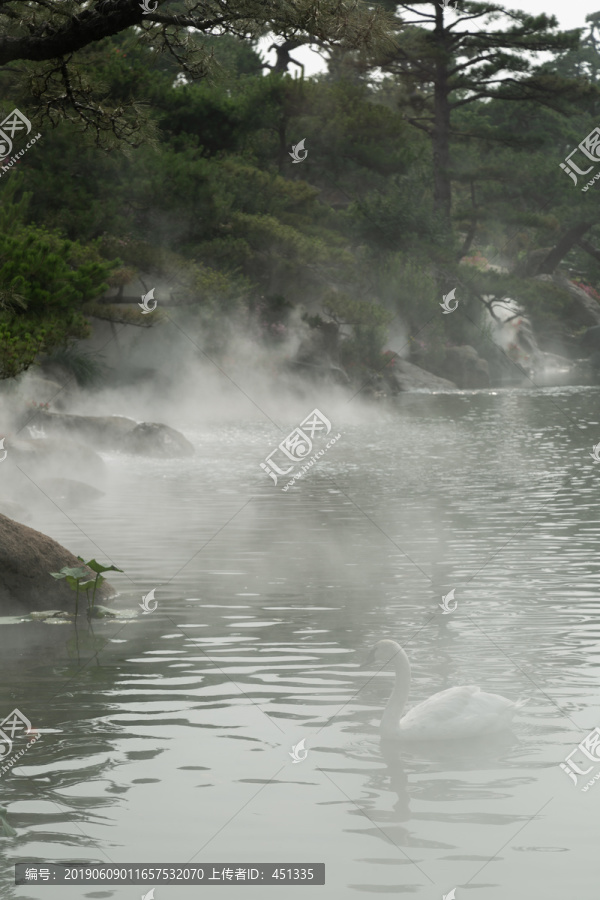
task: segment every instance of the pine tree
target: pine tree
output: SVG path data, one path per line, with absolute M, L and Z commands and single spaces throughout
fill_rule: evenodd
M 581 90 L 579 85 L 535 69 L 535 56 L 544 51 L 553 53 L 577 47 L 579 38 L 578 31 L 557 32 L 557 18 L 544 15 L 532 16 L 524 12 L 504 9 L 500 4 L 484 2 L 461 2 L 458 9 L 444 6 L 441 0 L 416 0 L 396 4 L 397 47 L 378 56 L 377 63 L 386 72 L 396 77 L 408 94 L 403 104 L 408 122 L 429 136 L 432 145 L 434 196 L 435 207 L 449 233 L 451 219 L 453 162 L 451 158 L 451 141 L 477 135 L 477 123 L 473 122 L 469 135 L 459 135 L 453 125 L 453 113 L 485 98 L 509 101 L 530 101 L 568 113 L 567 100 Z M 501 14 L 510 20 L 510 27 L 490 27 Z M 510 133 L 498 137 L 502 142 L 510 141 Z M 389 0 L 383 0 L 383 7 L 390 9 Z
M 242 0 L 205 0 L 200 4 L 187 0 L 172 0 L 168 3 L 150 0 L 145 12 L 138 0 L 94 0 L 83 7 L 77 0 L 48 0 L 39 6 L 9 1 L 0 5 L 0 78 L 10 97 L 26 87 L 31 100 L 28 117 L 39 127 L 48 122 L 54 125 L 65 119 L 73 121 L 100 146 L 108 149 L 134 147 L 156 140 L 156 131 L 150 125 L 144 103 L 129 99 L 120 104 L 111 102 L 103 84 L 86 65 L 86 49 L 118 36 L 130 35 L 141 46 L 152 50 L 154 56 L 168 56 L 175 63 L 177 72 L 192 81 L 204 78 L 214 70 L 212 39 L 219 35 L 234 36 L 251 44 L 270 32 L 289 40 L 291 34 L 299 43 L 316 41 L 346 48 L 381 49 L 390 44 L 391 18 L 381 9 L 356 0 Z

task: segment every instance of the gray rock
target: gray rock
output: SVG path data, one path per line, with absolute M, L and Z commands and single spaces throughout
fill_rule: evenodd
M 287 368 L 293 372 L 300 372 L 306 378 L 316 381 L 327 381 L 342 385 L 346 385 L 350 383 L 350 378 L 344 369 L 340 366 L 329 363 L 314 363 L 294 360 L 287 364 Z
M 47 610 L 43 611 L 32 611 L 29 615 L 32 620 L 40 620 L 42 621 L 51 618 L 59 618 L 63 619 L 66 618 L 70 619 L 73 618 L 73 614 L 60 610 Z
M 101 605 L 95 604 L 94 607 L 89 609 L 87 613 L 88 618 L 118 618 L 117 614 L 109 609 Z
M 451 381 L 433 374 L 425 370 L 420 367 L 398 357 L 395 357 L 394 374 L 402 392 L 407 392 L 420 390 L 433 391 L 441 391 L 456 390 L 457 386 Z
M 475 349 L 470 344 L 446 348 L 446 354 L 443 366 L 444 370 L 461 389 L 473 389 L 489 387 L 490 383 L 489 367 L 487 361 L 481 358 Z
M 38 427 L 42 427 L 47 434 L 56 436 L 63 435 L 83 441 L 96 449 L 108 451 L 118 450 L 124 436 L 133 430 L 139 424 L 133 419 L 121 416 L 104 416 L 100 417 L 73 415 L 60 413 L 42 412 L 35 417 L 34 424 Z
M 585 333 L 580 338 L 580 345 L 582 349 L 582 352 L 590 354 L 594 364 L 600 357 L 600 326 L 597 325 L 587 329 Z
M 63 566 L 76 567 L 83 565 L 79 559 L 50 537 L 0 514 L 0 615 L 19 615 L 51 609 L 63 609 L 71 612 L 75 611 L 75 594 L 65 581 L 52 578 L 49 572 L 58 572 Z M 96 599 L 108 602 L 116 595 L 116 590 L 105 580 L 97 589 Z M 80 611 L 86 607 L 85 593 L 79 604 Z M 95 578 L 95 574 L 90 569 L 90 578 Z
M 62 444 L 66 438 L 76 438 L 96 450 L 119 451 L 139 455 L 167 458 L 191 456 L 194 452 L 193 446 L 179 431 L 160 423 L 138 423 L 131 418 L 120 416 L 109 416 L 101 417 L 70 415 L 46 412 L 40 412 L 34 420 L 36 427 L 43 428 L 46 434 L 50 434 Z M 36 440 L 35 443 L 42 444 L 44 440 Z
M 165 458 L 173 458 L 188 457 L 194 454 L 194 447 L 181 433 L 170 427 L 159 423 L 141 423 L 125 436 L 121 446 L 125 452 L 147 456 Z

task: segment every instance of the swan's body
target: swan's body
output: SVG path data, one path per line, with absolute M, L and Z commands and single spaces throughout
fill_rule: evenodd
M 406 715 L 402 716 L 410 688 L 410 665 L 406 652 L 393 640 L 381 640 L 373 647 L 364 665 L 372 662 L 393 667 L 396 673 L 395 686 L 384 712 L 380 726 L 382 736 L 407 740 L 438 740 L 459 739 L 496 732 L 509 727 L 514 713 L 528 701 L 522 699 L 514 702 L 500 695 L 484 692 L 476 685 L 454 687 L 437 693 L 411 709 Z

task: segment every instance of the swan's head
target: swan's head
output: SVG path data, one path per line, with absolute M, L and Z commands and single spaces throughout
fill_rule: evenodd
M 389 639 L 384 639 L 377 642 L 370 650 L 366 658 L 360 667 L 365 668 L 375 667 L 379 669 L 386 667 L 397 668 L 400 661 L 405 659 L 406 655 L 398 643 Z

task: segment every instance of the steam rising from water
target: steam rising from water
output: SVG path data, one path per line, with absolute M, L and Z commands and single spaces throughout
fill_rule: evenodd
M 80 488 L 80 496 L 68 499 L 48 479 L 73 479 L 110 494 L 132 463 L 148 472 L 177 468 L 181 471 L 205 464 L 212 471 L 221 472 L 223 457 L 235 458 L 235 446 L 252 444 L 255 458 L 252 470 L 247 472 L 247 487 L 254 490 L 265 478 L 258 465 L 315 407 L 321 410 L 337 432 L 356 425 L 379 422 L 391 415 L 352 388 L 310 377 L 312 369 L 285 365 L 294 357 L 308 330 L 297 314 L 287 329 L 288 340 L 269 348 L 241 328 L 232 329 L 224 355 L 210 359 L 200 351 L 203 336 L 181 326 L 181 318 L 170 312 L 168 320 L 152 328 L 114 325 L 96 320 L 92 338 L 77 347 L 83 352 L 97 351 L 108 368 L 105 386 L 83 389 L 70 382 L 55 395 L 45 382 L 41 384 L 42 370 L 31 369 L 14 382 L 1 385 L 3 417 L 0 433 L 6 434 L 9 457 L 3 465 L 11 468 L 11 477 L 3 479 L 0 510 L 39 529 L 49 513 L 89 505 L 97 509 L 97 498 Z M 22 427 L 25 400 L 50 401 L 50 411 L 89 416 L 127 416 L 137 421 L 160 422 L 180 430 L 194 445 L 202 459 L 157 461 L 146 457 L 130 457 L 98 448 L 105 465 L 72 448 L 76 433 L 64 439 L 48 430 L 47 436 L 54 444 L 54 452 L 37 462 L 10 452 L 11 440 L 36 442 L 43 435 L 44 416 L 32 410 L 28 427 Z M 150 481 L 146 504 L 149 517 L 160 511 L 156 493 L 157 484 Z M 23 509 L 2 508 L 1 501 L 19 504 Z

